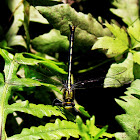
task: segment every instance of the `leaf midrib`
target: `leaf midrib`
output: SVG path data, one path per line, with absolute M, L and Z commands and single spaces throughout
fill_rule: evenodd
M 8 95 L 8 91 L 10 86 L 9 85 L 7 81 L 10 79 L 11 79 L 12 76 L 11 76 L 13 72 L 14 66 L 14 61 L 11 61 L 11 64 L 9 70 L 8 77 L 6 78 L 5 76 L 5 79 L 7 79 L 5 82 L 3 90 L 4 91 L 0 94 L 2 94 L 0 102 L 0 107 L 1 105 L 0 112 L 0 130 L 2 130 L 2 134 L 4 134 L 3 130 L 5 130 L 5 122 L 6 120 L 5 119 L 7 115 L 5 111 L 6 111 L 6 108 L 5 107 L 8 103 L 8 97 L 7 97 Z M 2 137 L 5 137 L 5 135 L 2 135 Z M 6 102 L 6 97 L 7 99 L 7 100 Z

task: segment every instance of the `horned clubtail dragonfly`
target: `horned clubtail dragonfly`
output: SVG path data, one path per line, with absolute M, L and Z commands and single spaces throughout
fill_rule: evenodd
M 95 79 L 91 79 L 82 81 L 83 82 L 79 81 L 78 82 L 73 84 L 72 81 L 71 71 L 72 63 L 72 51 L 74 43 L 74 36 L 75 28 L 77 28 L 73 25 L 70 25 L 70 31 L 69 48 L 68 70 L 67 79 L 65 83 L 64 82 L 62 89 L 63 87 L 63 101 L 57 100 L 59 99 L 54 100 L 53 104 L 55 105 L 64 107 L 66 109 L 70 110 L 75 107 L 74 98 L 74 90 L 76 87 L 83 86 L 87 83 L 94 83 L 103 79 L 105 78 L 103 77 Z M 104 86 L 105 87 L 118 87 L 126 83 L 129 83 L 130 81 L 130 79 L 126 79 L 127 75 L 129 72 L 126 67 L 119 66 L 118 65 L 116 69 L 116 65 L 110 69 L 109 75 L 108 73 L 105 79 Z M 48 73 L 52 74 L 54 72 L 50 70 L 49 71 L 49 67 L 47 70 Z M 48 79 L 48 81 L 51 81 L 53 79 Z M 30 76 L 32 73 L 30 69 L 30 71 Z M 126 73 L 124 77 L 123 74 L 125 73 Z M 38 73 L 35 74 L 38 75 Z M 37 79 L 39 80 L 38 77 Z M 55 75 L 57 75 L 56 73 Z M 45 78 L 44 80 L 46 80 Z M 57 85 L 56 83 L 55 85 Z
M 95 83 L 95 82 L 100 80 L 104 78 L 105 77 L 103 77 L 96 79 L 85 80 L 81 82 L 81 81 L 78 82 L 73 84 L 72 81 L 71 73 L 72 59 L 72 51 L 74 43 L 74 32 L 76 27 L 74 25 L 70 25 L 70 33 L 69 48 L 69 56 L 68 71 L 68 75 L 67 80 L 63 87 L 64 88 L 63 95 L 63 99 L 62 103 L 60 100 L 54 100 L 54 105 L 57 105 L 62 106 L 66 109 L 70 110 L 75 107 L 74 98 L 74 89 L 79 86 L 85 85 L 87 83 Z M 113 66 L 113 68 L 111 68 L 109 74 L 107 75 L 104 87 L 118 87 L 122 85 L 120 84 L 127 84 L 131 82 L 131 80 L 130 79 L 126 79 L 126 77 L 122 77 L 122 74 L 127 71 L 127 68 L 125 67 L 119 67 L 117 68 Z M 58 103 L 56 102 L 59 101 Z
M 74 94 L 72 85 L 71 74 L 71 70 L 72 54 L 72 50 L 74 42 L 74 38 L 75 26 L 71 25 L 70 26 L 70 33 L 71 31 L 70 38 L 69 53 L 69 61 L 68 74 L 68 78 L 66 83 L 64 87 L 65 88 L 63 94 L 63 100 L 65 100 L 61 103 L 55 103 L 54 101 L 54 105 L 58 105 L 62 106 L 66 109 L 68 109 L 68 110 L 73 108 L 75 106 L 74 99 Z

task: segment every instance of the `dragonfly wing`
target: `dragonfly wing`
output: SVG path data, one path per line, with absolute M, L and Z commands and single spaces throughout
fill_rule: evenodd
M 74 88 L 75 87 L 78 89 L 84 89 L 85 87 L 89 88 L 88 87 L 92 88 L 95 87 L 101 87 L 103 86 L 104 88 L 111 87 L 115 87 L 115 88 L 123 86 L 125 84 L 131 83 L 134 79 L 133 73 L 130 71 L 132 70 L 130 70 L 125 67 L 120 67 L 116 66 L 115 68 L 114 66 L 110 68 L 106 76 L 107 77 L 100 77 L 96 79 L 95 77 L 95 79 L 91 79 L 82 81 L 80 81 L 74 84 Z
M 124 85 L 124 84 L 131 83 L 134 79 L 133 73 L 125 67 L 121 67 L 115 66 L 117 67 L 111 67 L 108 72 L 104 81 L 104 88 L 111 87 L 120 87 Z

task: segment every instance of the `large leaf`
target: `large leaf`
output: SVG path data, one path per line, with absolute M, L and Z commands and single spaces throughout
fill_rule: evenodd
M 113 13 L 122 18 L 123 21 L 128 25 L 132 24 L 139 16 L 139 9 L 138 5 L 139 6 L 138 4 L 139 0 L 116 0 L 112 3 L 116 8 L 117 9 L 112 8 L 110 9 Z
M 41 117 L 45 116 L 51 117 L 53 115 L 57 116 L 61 116 L 66 119 L 66 117 L 58 110 L 57 109 L 57 108 L 50 105 L 45 105 L 41 104 L 37 105 L 30 103 L 28 102 L 30 101 L 22 101 L 24 102 L 17 103 L 11 104 L 13 105 L 8 105 L 6 106 L 7 112 L 14 113 L 12 112 L 17 111 L 22 112 L 30 114 L 34 116 L 36 116 L 40 118 L 43 118 Z
M 135 80 L 137 81 L 134 81 L 125 93 L 128 95 L 126 96 L 122 96 L 121 99 L 123 100 L 117 99 L 116 98 L 116 102 L 125 110 L 126 114 L 124 114 L 116 116 L 116 118 L 118 122 L 122 127 L 124 129 L 125 133 L 116 133 L 115 135 L 117 139 L 122 140 L 130 140 L 134 139 L 136 140 L 140 139 L 140 108 L 140 87 L 139 89 L 140 80 Z
M 32 139 L 48 139 L 46 140 L 61 139 L 62 137 L 66 137 L 68 138 L 71 136 L 77 138 L 79 137 L 79 135 L 83 138 L 81 139 L 90 140 L 94 139 L 96 140 L 100 138 L 106 137 L 110 138 L 114 137 L 114 134 L 106 133 L 107 127 L 100 129 L 95 126 L 95 118 L 94 116 L 89 120 L 86 121 L 86 125 L 82 122 L 81 118 L 78 116 L 76 119 L 76 123 L 65 121 L 66 120 L 61 121 L 58 119 L 56 120 L 54 124 L 50 123 L 49 123 L 44 126 L 34 127 L 29 128 L 31 129 L 23 129 L 22 133 L 8 138 L 8 140 L 16 140 L 16 139 L 20 140 L 27 139 L 25 140 Z
M 110 31 L 106 28 L 105 29 L 93 18 L 91 14 L 86 15 L 86 14 L 76 12 L 75 10 L 68 5 L 66 4 L 59 4 L 59 5 L 48 7 L 38 6 L 36 7 L 47 19 L 56 29 L 60 30 L 61 34 L 69 36 L 70 34 L 69 28 L 69 24 L 72 24 L 76 26 L 75 37 L 75 45 L 78 46 L 92 46 L 96 40 L 97 37 L 105 35 L 110 35 Z
M 19 111 L 31 114 L 40 118 L 44 116 L 59 115 L 65 118 L 60 111 L 56 110 L 58 109 L 50 106 L 41 105 L 29 104 L 28 101 L 23 102 L 19 103 L 12 104 L 10 105 L 8 104 L 8 100 L 11 95 L 11 90 L 15 90 L 19 88 L 17 87 L 30 87 L 39 86 L 43 85 L 55 90 L 59 91 L 55 86 L 50 84 L 44 83 L 28 78 L 18 78 L 17 75 L 17 71 L 19 67 L 20 64 L 29 65 L 34 65 L 44 61 L 34 59 L 30 59 L 22 57 L 22 55 L 20 54 L 13 55 L 4 50 L 0 49 L 0 53 L 2 57 L 3 57 L 5 61 L 5 65 L 4 70 L 5 79 L 4 79 L 2 74 L 0 74 L 0 97 L 0 129 L 2 133 L 1 135 L 3 140 L 4 138 L 5 140 L 5 124 L 7 115 L 15 111 Z M 25 58 L 23 60 L 22 62 L 22 58 Z M 54 63 L 53 64 L 54 66 Z
M 131 53 L 130 52 L 124 62 L 117 64 L 112 64 L 108 72 L 104 81 L 104 87 L 119 87 L 127 83 L 129 83 L 133 81 L 134 80 L 133 69 L 133 57 Z
M 35 66 L 41 64 L 42 64 L 50 70 L 53 70 L 60 73 L 65 74 L 67 73 L 61 68 L 59 68 L 56 64 L 59 62 L 55 62 L 47 59 L 41 58 L 43 57 L 36 56 L 32 54 L 27 53 L 25 54 L 31 57 L 34 57 L 32 58 L 28 58 L 24 57 L 22 53 L 18 53 L 20 54 L 16 54 L 14 59 L 15 59 L 16 62 L 20 64 Z M 31 76 L 33 76 L 33 72 L 30 77 L 29 75 L 28 77 L 30 78 L 22 78 L 17 80 L 16 81 L 13 77 L 12 81 L 9 82 L 12 83 L 14 85 L 24 84 L 25 87 L 28 82 L 29 85 L 38 86 L 36 85 L 40 86 L 43 85 L 58 92 L 58 93 L 62 94 L 60 90 L 55 86 L 50 84 L 44 83 L 40 82 L 42 81 L 37 81 L 32 79 L 28 79 L 33 77 Z M 34 79 L 36 79 L 35 76 Z
M 59 52 L 60 48 L 62 50 L 68 50 L 69 44 L 69 42 L 66 36 L 63 36 L 59 34 L 61 33 L 57 30 L 53 29 L 48 33 L 44 34 L 37 37 L 32 40 L 33 48 L 38 51 L 44 53 L 48 53 Z
M 131 38 L 131 45 L 133 46 L 130 46 L 134 49 L 135 48 L 140 48 L 140 21 L 138 18 L 131 26 L 130 25 L 128 29 L 127 29 L 129 34 Z
M 63 120 L 64 121 L 60 121 L 58 118 L 53 125 L 53 123 L 49 123 L 44 126 L 34 127 L 29 128 L 31 129 L 22 129 L 24 130 L 20 133 L 22 134 L 18 134 L 14 136 L 8 138 L 7 140 L 29 140 L 33 139 L 35 140 L 42 139 L 49 140 L 62 139 L 60 138 L 65 137 L 69 138 L 71 136 L 77 138 L 79 137 L 79 132 L 77 124 L 69 121 L 70 122 Z
M 124 29 L 120 29 L 118 26 L 114 25 L 112 25 L 106 24 L 106 25 L 113 34 L 116 37 L 110 37 L 106 36 L 99 38 L 99 39 L 94 45 L 92 48 L 92 50 L 98 49 L 100 48 L 104 50 L 107 50 L 106 55 L 109 57 L 114 57 L 119 55 L 123 53 L 128 49 L 128 40 L 126 32 L 125 33 Z

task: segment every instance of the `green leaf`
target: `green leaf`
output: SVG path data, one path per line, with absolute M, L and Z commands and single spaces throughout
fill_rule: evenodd
M 53 85 L 44 83 L 42 83 L 42 82 L 27 78 L 18 78 L 16 75 L 17 70 L 19 66 L 19 64 L 30 65 L 35 65 L 39 63 L 43 63 L 43 64 L 52 68 L 61 72 L 64 72 L 64 70 L 63 70 L 56 65 L 55 65 L 53 61 L 51 64 L 51 61 L 46 60 L 46 62 L 39 60 L 37 60 L 32 58 L 28 58 L 22 57 L 24 56 L 20 53 L 15 55 L 15 57 L 11 54 L 6 51 L 2 50 L 1 49 L 1 53 L 4 58 L 6 62 L 4 71 L 5 73 L 6 78 L 7 78 L 9 79 L 5 79 L 6 83 L 12 86 L 24 86 L 28 87 L 39 86 L 43 85 L 53 89 L 54 90 L 55 90 L 60 93 L 61 93 L 58 88 Z M 10 66 L 8 65 L 11 64 Z
M 125 92 L 127 95 L 133 94 L 131 95 L 135 94 L 140 95 L 140 86 L 139 88 L 140 80 L 138 79 L 132 82 L 130 87 L 126 89 L 128 90 Z
M 125 132 L 126 136 L 124 140 L 126 140 L 139 139 L 140 137 L 139 133 L 140 129 L 140 119 L 130 115 L 124 114 L 126 115 L 117 116 L 116 118 L 117 120 L 123 128 Z M 122 134 L 123 133 L 117 133 L 116 137 L 117 139 L 119 135 L 119 138 Z M 121 136 L 120 140 L 123 138 Z M 135 109 L 134 107 L 133 109 Z
M 112 3 L 116 8 L 117 9 L 112 8 L 110 9 L 111 11 L 112 12 L 116 15 L 120 17 L 121 17 L 125 24 L 126 23 L 128 25 L 132 24 L 139 16 L 139 9 L 138 0 L 125 0 L 127 1 L 121 0 L 116 0 Z
M 84 107 L 78 104 L 75 104 L 75 106 L 76 110 L 77 110 L 83 115 L 89 118 L 90 118 L 90 116 L 88 112 L 86 111 Z
M 107 133 L 105 132 L 107 129 L 107 127 L 105 127 L 101 129 L 97 128 L 95 125 L 95 118 L 93 115 L 90 120 L 86 120 L 86 126 L 83 122 L 82 119 L 78 116 L 77 115 L 76 122 L 78 125 L 78 126 L 80 133 L 80 137 L 81 135 L 82 139 L 87 140 L 93 140 L 91 139 L 95 140 L 94 139 L 96 140 L 100 137 L 101 138 L 105 137 L 103 136 L 110 138 L 114 137 L 114 134 Z
M 67 119 L 68 120 L 74 122 L 76 118 L 74 114 L 71 113 L 73 112 L 69 112 L 71 111 L 64 109 L 66 108 L 61 107 L 61 110 L 63 114 L 64 114 Z M 59 108 L 60 108 L 60 107 L 59 106 Z
M 30 21 L 35 22 L 36 22 L 44 24 L 49 24 L 47 20 L 37 11 L 39 10 L 37 10 L 32 6 L 30 6 Z
M 31 58 L 27 58 L 23 56 L 23 53 L 17 53 L 15 56 L 15 61 L 20 64 L 29 65 L 36 65 L 41 62 L 43 61 Z
M 11 94 L 12 85 L 10 85 L 8 84 L 11 79 L 13 78 L 17 78 L 16 73 L 16 72 L 18 68 L 19 64 L 14 61 L 13 60 L 14 56 L 6 51 L 1 49 L 0 48 L 0 53 L 1 55 L 5 60 L 4 75 L 5 73 L 5 84 L 4 82 L 2 74 L 1 75 L 1 84 L 0 91 L 1 89 L 0 98 L 1 96 L 0 101 L 0 121 L 1 137 L 3 139 L 5 139 L 5 128 L 6 118 L 8 114 L 7 109 L 6 111 L 6 107 L 8 104 L 8 100 Z
M 18 46 L 16 45 L 24 46 L 26 49 L 27 47 L 26 43 L 24 39 L 21 35 L 17 35 L 13 36 L 15 35 L 11 36 L 11 37 L 8 42 L 8 46 L 11 46 L 9 47 L 14 46 Z
M 126 135 L 127 134 L 122 132 L 122 133 L 117 132 L 119 133 L 115 133 L 115 138 L 118 140 L 130 140 L 128 136 Z
M 110 31 L 106 28 L 105 29 L 93 18 L 91 14 L 89 14 L 87 15 L 80 12 L 77 12 L 67 4 L 59 4 L 59 5 L 48 7 L 38 6 L 36 7 L 47 19 L 53 26 L 56 29 L 60 30 L 61 34 L 64 35 L 69 36 L 70 34 L 69 28 L 69 24 L 72 24 L 76 26 L 75 35 L 75 46 L 81 46 L 81 47 L 85 46 L 89 47 L 89 46 L 93 45 L 96 40 L 96 37 L 107 35 L 110 35 Z
M 29 79 L 29 82 L 31 85 L 30 80 L 31 80 L 37 81 L 32 83 L 43 85 L 61 94 L 63 93 L 57 88 L 57 87 L 52 84 L 54 84 L 58 86 L 63 85 L 59 82 L 58 82 L 57 78 L 54 79 L 54 77 L 48 77 L 50 76 L 54 76 L 58 74 L 61 74 L 66 75 L 67 73 L 60 67 L 58 67 L 65 64 L 61 62 L 57 62 L 47 59 L 43 58 L 39 56 L 38 56 L 28 53 L 23 54 L 27 57 L 24 57 L 22 53 L 17 53 L 14 59 L 17 63 L 25 65 L 24 68 L 26 77 L 31 78 L 33 79 Z M 28 68 L 27 69 L 26 65 L 30 65 L 33 67 Z M 43 71 L 40 67 L 43 66 L 45 66 L 44 67 Z M 26 84 L 26 80 L 25 82 L 21 81 L 21 82 Z M 39 73 L 39 68 L 42 70 Z M 35 80 L 39 80 L 37 79 L 41 80 L 40 82 Z M 19 80 L 24 80 L 23 78 Z M 18 86 L 18 83 L 14 84 L 16 85 L 17 84 Z M 27 81 L 27 78 L 26 79 Z M 19 82 L 20 84 L 20 81 Z M 27 82 L 28 84 L 28 81 Z
M 50 105 L 46 105 L 40 104 L 36 105 L 31 103 L 28 102 L 30 101 L 22 101 L 24 102 L 16 103 L 15 103 L 9 106 L 9 105 L 6 107 L 8 112 L 14 113 L 12 112 L 17 111 L 18 111 L 33 115 L 34 116 L 36 116 L 40 118 L 44 118 L 42 117 L 45 116 L 51 117 L 52 115 L 64 117 L 62 118 L 66 119 L 66 118 L 57 107 L 54 107 Z
M 47 69 L 51 69 L 59 72 L 63 74 L 67 74 L 63 69 L 58 67 L 57 65 L 60 64 L 60 65 L 63 64 L 58 62 L 52 61 L 48 59 L 43 58 L 29 53 L 24 53 L 31 57 L 33 58 L 28 58 L 24 57 L 22 53 L 18 53 L 20 54 L 16 54 L 15 58 L 16 62 L 18 62 L 20 64 L 29 65 L 33 65 L 42 64 L 47 67 L 49 68 Z
M 10 49 L 12 48 L 8 47 L 7 42 L 6 40 L 2 40 L 0 43 L 0 48 L 3 49 L 7 49 L 12 50 Z
M 106 126 L 102 128 L 101 129 L 96 127 L 95 124 L 95 118 L 93 115 L 90 119 L 90 121 L 88 121 L 87 119 L 86 124 L 89 130 L 89 132 L 93 137 L 94 135 L 94 138 L 95 140 L 99 138 L 100 137 L 101 138 L 105 136 L 109 138 L 115 137 L 114 136 L 114 134 L 112 134 L 105 132 L 107 130 L 108 126 Z
M 98 140 L 98 139 L 108 128 L 108 126 L 104 126 L 106 127 L 103 127 L 100 131 L 94 138 L 94 140 Z M 111 139 L 113 135 L 111 134 L 107 134 L 108 138 L 110 135 Z
M 9 0 L 8 0 L 8 4 L 9 8 L 14 15 L 14 20 L 9 30 L 6 35 L 7 40 L 9 40 L 11 37 L 16 35 L 19 30 L 19 29 L 22 25 L 22 21 L 24 20 L 23 5 L 23 3 L 22 5 L 23 0 L 11 0 L 13 1 Z
M 126 32 L 125 33 L 124 29 L 120 29 L 118 26 L 114 25 L 112 25 L 106 24 L 106 25 L 111 32 L 112 32 L 115 37 L 113 37 L 115 38 L 106 36 L 99 38 L 97 39 L 99 39 L 94 45 L 92 48 L 92 50 L 99 49 L 107 50 L 106 54 L 109 58 L 111 57 L 115 57 L 119 55 L 124 53 L 128 48 L 128 40 Z
M 135 52 L 137 51 L 133 51 L 133 56 L 134 62 L 140 65 L 140 51 Z
M 128 41 L 127 34 L 124 29 L 119 27 L 114 24 L 113 25 L 107 24 L 105 24 L 108 29 L 112 32 L 114 36 L 123 42 L 124 42 L 124 44 L 128 45 Z
M 129 34 L 131 38 L 131 47 L 132 49 L 136 48 L 140 48 L 140 21 L 138 18 L 131 26 L 130 25 L 128 29 L 127 29 Z
M 56 64 L 55 66 L 55 62 L 53 62 L 53 61 L 42 58 L 42 60 L 32 59 L 34 58 L 25 58 L 22 53 L 17 53 L 19 54 L 16 54 L 14 59 L 17 63 L 27 65 L 33 65 L 42 64 L 50 69 L 52 69 L 61 73 L 65 74 L 66 73 L 63 69 L 59 68 Z M 39 81 L 27 78 L 25 79 L 26 78 L 16 79 L 16 81 L 13 77 L 12 81 L 9 81 L 12 85 L 19 86 L 17 85 L 22 86 L 28 86 L 26 87 L 35 86 L 39 86 L 43 85 L 53 90 L 58 92 L 58 93 L 62 94 L 60 90 L 55 86 L 51 84 L 47 84 Z M 39 58 L 41 59 L 41 57 L 33 55 L 34 54 L 30 55 L 28 53 L 25 54 L 28 54 L 30 56 L 34 57 L 39 59 Z
M 82 138 L 82 139 L 86 139 L 89 140 L 91 138 L 89 134 L 88 135 L 88 130 L 87 126 L 83 123 L 82 119 L 78 116 L 77 115 L 76 122 L 78 126 L 80 135 Z
M 50 54 L 48 53 L 59 52 L 59 50 L 68 50 L 69 44 L 69 42 L 66 36 L 64 36 L 60 35 L 60 31 L 53 29 L 48 33 L 44 34 L 37 37 L 32 40 L 32 44 L 34 49 L 40 52 Z
M 67 74 L 67 72 L 66 71 L 65 72 L 64 69 L 58 66 L 61 66 L 65 64 L 61 62 L 57 62 L 47 59 L 32 54 L 28 54 L 29 56 L 33 57 L 33 58 L 40 59 L 40 60 L 44 60 L 42 62 L 39 63 L 43 64 L 45 67 L 48 67 L 49 70 L 56 71 L 62 74 Z M 27 53 L 26 53 L 27 54 Z
M 5 61 L 4 72 L 5 78 L 2 77 L 4 76 L 0 73 L 0 96 L 0 129 L 2 133 L 1 134 L 2 139 L 5 139 L 5 128 L 6 118 L 9 113 L 13 113 L 13 111 L 19 111 L 34 115 L 40 118 L 41 118 L 44 116 L 49 116 L 53 115 L 65 117 L 60 111 L 58 111 L 56 107 L 41 105 L 42 104 L 37 105 L 28 103 L 28 101 L 23 102 L 19 103 L 15 103 L 10 105 L 8 103 L 9 97 L 10 97 L 12 93 L 11 91 L 19 90 L 19 87 L 31 87 L 44 85 L 44 86 L 48 87 L 53 90 L 60 92 L 55 86 L 50 84 L 44 83 L 28 78 L 18 78 L 17 76 L 17 72 L 19 68 L 20 64 L 20 63 L 25 65 L 30 64 L 30 65 L 34 65 L 37 63 L 42 62 L 42 60 L 31 59 L 25 58 L 20 54 L 16 54 L 15 56 L 7 52 L 6 50 L 0 49 L 0 53 L 2 57 L 3 57 Z M 54 61 L 52 64 L 54 65 Z M 23 57 L 23 62 L 22 60 Z
M 32 87 L 39 86 L 43 85 L 61 94 L 62 94 L 60 90 L 55 86 L 51 84 L 48 84 L 37 81 L 29 78 L 24 78 L 18 79 L 14 78 L 16 79 L 9 79 L 7 83 L 8 84 L 13 86 L 15 88 L 13 89 L 18 89 L 20 87 Z
M 48 123 L 44 126 L 34 127 L 29 128 L 31 129 L 24 128 L 21 133 L 22 134 L 18 134 L 8 138 L 7 140 L 28 140 L 35 139 L 33 140 L 44 139 L 49 140 L 62 139 L 60 138 L 65 137 L 69 138 L 71 136 L 77 138 L 79 138 L 79 132 L 78 128 L 76 124 L 72 122 L 63 120 L 64 121 L 60 121 L 58 118 L 53 125 L 53 123 Z
M 124 62 L 117 64 L 112 64 L 109 70 L 108 71 L 108 72 L 104 81 L 104 85 L 105 89 L 107 87 L 119 87 L 127 83 L 129 83 L 134 80 L 133 69 L 133 57 L 131 53 L 130 52 Z
M 139 112 L 140 106 L 140 99 L 134 96 L 133 95 L 133 94 L 138 95 L 140 95 L 140 87 L 139 89 L 140 80 L 135 80 L 137 81 L 134 81 L 125 93 L 126 93 L 126 96 L 119 97 L 122 99 L 116 99 L 116 102 L 125 110 L 126 114 L 124 114 L 116 116 L 116 119 L 120 125 L 121 125 L 125 132 L 126 133 L 116 133 L 115 136 L 117 138 L 121 140 L 121 139 L 125 140 L 138 139 L 140 138 L 140 133 L 139 135 L 140 129 L 140 110 Z

